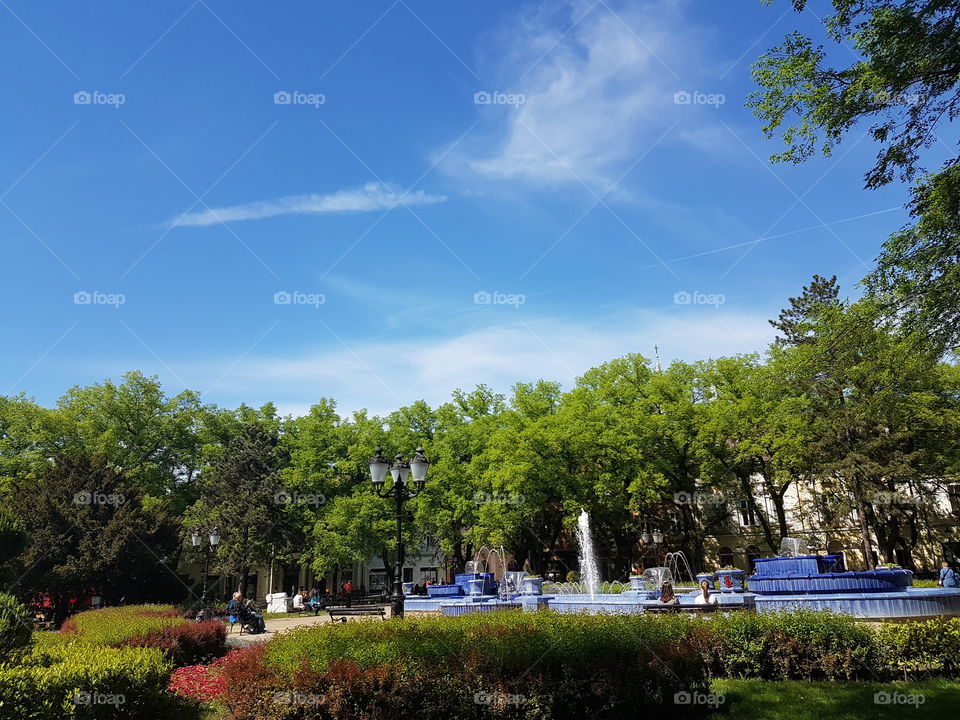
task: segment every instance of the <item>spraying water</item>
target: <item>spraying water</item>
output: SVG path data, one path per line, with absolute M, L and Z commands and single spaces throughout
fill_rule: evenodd
M 594 599 L 599 583 L 599 573 L 590 528 L 589 516 L 586 511 L 582 510 L 579 516 L 577 533 L 580 551 L 579 560 L 581 579 L 586 585 L 591 599 Z

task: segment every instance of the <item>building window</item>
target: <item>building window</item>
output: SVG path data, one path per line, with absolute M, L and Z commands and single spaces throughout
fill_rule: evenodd
M 952 484 L 948 486 L 948 496 L 952 513 L 960 514 L 960 484 Z
M 718 553 L 719 557 L 719 563 L 721 567 L 734 567 L 734 552 L 729 546 L 721 546 Z
M 755 546 L 751 545 L 745 548 L 745 552 L 748 562 L 749 569 L 752 573 L 755 569 L 755 561 L 761 557 L 761 551 Z
M 739 501 L 738 508 L 738 517 L 741 526 L 750 527 L 757 525 L 753 507 L 749 501 L 745 499 Z
M 438 568 L 434 567 L 420 567 L 421 580 L 425 582 L 429 580 L 432 584 L 436 584 L 438 579 Z
M 377 571 L 371 570 L 369 573 L 368 591 L 372 593 L 380 592 L 386 588 L 387 578 L 385 571 Z

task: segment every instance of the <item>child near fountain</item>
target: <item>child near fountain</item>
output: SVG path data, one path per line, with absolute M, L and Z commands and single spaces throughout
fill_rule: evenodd
M 659 603 L 665 605 L 679 605 L 679 600 L 675 594 L 672 583 L 666 581 L 662 583 L 660 596 L 658 600 Z
M 700 588 L 701 592 L 696 596 L 695 604 L 700 605 L 713 605 L 718 604 L 718 600 L 717 596 L 711 593 L 711 584 L 707 579 L 700 582 Z

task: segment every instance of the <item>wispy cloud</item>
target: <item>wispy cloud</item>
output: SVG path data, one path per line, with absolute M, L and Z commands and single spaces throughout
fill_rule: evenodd
M 172 221 L 173 226 L 207 226 L 225 222 L 260 219 L 290 214 L 325 214 L 367 212 L 388 210 L 394 207 L 435 204 L 446 200 L 446 196 L 430 194 L 424 191 L 406 192 L 387 184 L 372 182 L 359 188 L 347 189 L 328 194 L 314 194 L 290 196 L 271 200 L 253 202 L 218 208 L 209 208 L 184 214 Z
M 482 382 L 507 393 L 515 382 L 543 378 L 562 381 L 567 388 L 589 368 L 629 352 L 639 352 L 652 358 L 654 345 L 660 346 L 665 366 L 672 359 L 694 360 L 765 349 L 774 334 L 763 315 L 690 305 L 662 311 L 627 309 L 580 321 L 523 315 L 505 324 L 477 325 L 478 312 L 464 317 L 464 326 L 433 336 L 362 339 L 330 336 L 323 347 L 290 348 L 281 354 L 251 354 L 224 376 L 211 400 L 223 404 L 274 401 L 284 412 L 299 413 L 321 397 L 335 397 L 342 415 L 363 407 L 379 415 L 422 398 L 433 405 L 447 401 L 453 388 L 469 389 Z M 204 360 L 177 370 L 196 387 L 204 387 L 207 375 L 220 374 L 226 361 Z
M 508 29 L 492 43 L 502 60 L 492 64 L 498 91 L 522 96 L 523 103 L 495 105 L 493 101 L 477 108 L 495 128 L 483 142 L 476 142 L 446 165 L 451 171 L 494 179 L 516 179 L 542 184 L 587 182 L 601 192 L 670 126 L 677 113 L 673 95 L 685 85 L 680 76 L 695 65 L 701 40 L 675 0 L 655 0 L 641 4 L 609 0 L 595 3 L 590 0 L 551 0 L 511 22 Z

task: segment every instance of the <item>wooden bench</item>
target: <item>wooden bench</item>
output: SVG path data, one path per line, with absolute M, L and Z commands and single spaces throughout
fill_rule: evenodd
M 644 612 L 651 613 L 697 613 L 697 614 L 718 612 L 737 611 L 744 610 L 747 608 L 742 605 L 722 605 L 718 604 L 702 605 L 670 605 L 662 604 L 660 605 L 644 605 Z
M 349 616 L 380 616 L 384 621 L 386 617 L 386 609 L 382 606 L 376 607 L 363 607 L 341 608 L 327 608 L 327 613 L 329 614 L 331 621 L 346 623 Z

